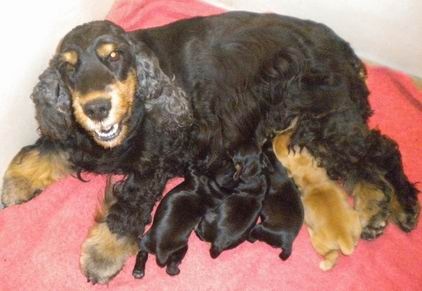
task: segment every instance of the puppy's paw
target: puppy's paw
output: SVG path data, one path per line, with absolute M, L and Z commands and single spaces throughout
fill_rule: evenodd
M 283 248 L 281 253 L 279 254 L 279 258 L 284 261 L 288 259 L 291 256 L 292 250 L 291 248 Z
M 144 277 L 145 273 L 145 266 L 148 259 L 148 252 L 143 251 L 139 251 L 136 258 L 136 262 L 134 268 L 132 272 L 133 277 L 136 279 L 140 279 Z
M 336 265 L 339 254 L 338 251 L 334 250 L 332 250 L 330 251 L 324 255 L 323 254 L 324 260 L 320 262 L 319 266 L 321 270 L 326 271 L 330 270 Z
M 138 249 L 134 240 L 127 237 L 120 237 L 110 232 L 106 223 L 100 223 L 95 225 L 90 231 L 88 237 L 83 244 L 80 261 L 81 272 L 86 276 L 88 281 L 94 284 L 98 283 L 103 284 L 109 282 L 122 268 L 128 257 L 135 254 Z
M 210 254 L 211 258 L 216 259 L 222 252 L 221 248 L 213 245 L 212 246 L 210 250 Z
M 327 271 L 331 270 L 334 266 L 334 265 L 331 261 L 325 260 L 324 260 L 320 262 L 319 267 L 322 271 Z
M 166 269 L 166 273 L 171 276 L 175 276 L 179 274 L 180 273 L 180 269 L 178 268 L 179 262 L 171 262 L 167 265 Z

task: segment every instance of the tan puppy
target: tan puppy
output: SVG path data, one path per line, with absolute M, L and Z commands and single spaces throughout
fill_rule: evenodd
M 290 140 L 291 131 L 277 136 L 273 141 L 274 152 L 285 168 L 286 168 L 300 190 L 302 195 L 302 200 L 305 212 L 305 223 L 307 224 L 312 244 L 315 249 L 324 259 L 320 264 L 320 268 L 325 271 L 331 269 L 335 264 L 340 251 L 345 255 L 350 255 L 353 251 L 360 237 L 361 231 L 361 226 L 358 213 L 347 203 L 347 195 L 343 189 L 334 181 L 330 180 L 324 168 L 318 167 L 317 163 L 305 147 L 301 152 L 298 148 L 289 151 L 288 147 Z

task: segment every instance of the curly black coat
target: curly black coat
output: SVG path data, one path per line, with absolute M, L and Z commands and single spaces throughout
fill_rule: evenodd
M 245 143 L 260 146 L 277 131 L 286 128 L 294 118 L 298 118 L 297 130 L 293 137 L 293 143 L 307 148 L 327 170 L 331 177 L 352 184 L 363 181 L 377 185 L 389 196 L 392 190 L 401 206 L 412 217 L 416 217 L 418 210 L 416 190 L 404 174 L 397 144 L 376 130 L 369 130 L 366 123 L 371 111 L 368 102 L 368 90 L 365 84 L 365 69 L 348 44 L 323 24 L 272 14 L 258 14 L 242 12 L 231 12 L 216 16 L 191 18 L 156 28 L 126 32 L 109 21 L 96 21 L 75 28 L 65 37 L 49 67 L 40 78 L 33 95 L 41 134 L 38 146 L 42 148 L 52 147 L 67 151 L 76 171 L 86 170 L 101 173 L 118 173 L 127 176 L 115 189 L 117 202 L 111 206 L 107 219 L 108 226 L 114 233 L 136 236 L 144 231 L 145 224 L 149 223 L 151 209 L 159 197 L 168 178 L 184 174 L 190 165 L 197 168 L 219 167 L 220 162 L 230 160 Z M 90 126 L 90 122 L 98 118 L 82 101 L 93 90 L 108 93 L 107 84 L 128 84 L 130 78 L 135 80 L 135 91 L 121 105 L 125 112 L 118 119 L 121 130 L 113 141 L 108 141 L 110 128 Z M 412 229 L 417 221 L 409 219 L 399 225 L 406 230 Z M 102 104 L 98 114 L 116 105 L 101 99 Z M 107 52 L 107 46 L 97 48 L 104 43 L 113 45 L 112 53 Z

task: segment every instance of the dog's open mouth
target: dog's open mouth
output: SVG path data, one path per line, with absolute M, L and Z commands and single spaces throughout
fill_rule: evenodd
M 105 127 L 101 127 L 101 129 L 97 130 L 94 131 L 98 139 L 99 139 L 102 141 L 110 141 L 114 139 L 119 135 L 121 130 L 121 126 L 117 123 L 113 124 L 113 125 Z

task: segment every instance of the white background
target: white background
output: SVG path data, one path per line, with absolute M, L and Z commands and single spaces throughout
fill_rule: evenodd
M 62 37 L 75 26 L 92 20 L 103 19 L 112 6 L 113 0 L 13 0 L 2 2 L 0 9 L 0 149 L 0 177 L 3 177 L 3 173 L 9 162 L 19 149 L 25 145 L 33 143 L 37 137 L 33 106 L 32 102 L 29 97 L 40 73 L 47 67 L 49 60 L 54 53 L 57 45 Z
M 206 2 L 221 5 L 226 8 L 264 12 L 273 12 L 318 21 L 326 24 L 342 37 L 348 41 L 361 57 L 398 69 L 422 78 L 422 0 L 207 0 Z

